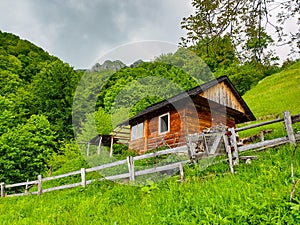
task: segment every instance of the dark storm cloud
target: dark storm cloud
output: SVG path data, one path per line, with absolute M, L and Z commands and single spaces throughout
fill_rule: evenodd
M 0 29 L 4 31 L 12 32 L 39 45 L 50 53 L 59 57 L 77 68 L 87 67 L 98 57 L 105 52 L 119 45 L 134 41 L 151 40 L 168 41 L 177 44 L 180 37 L 184 34 L 180 29 L 180 24 L 181 18 L 190 14 L 191 10 L 190 2 L 178 0 L 94 0 L 40 1 L 35 0 L 21 1 L 10 0 L 0 3 L 0 21 Z

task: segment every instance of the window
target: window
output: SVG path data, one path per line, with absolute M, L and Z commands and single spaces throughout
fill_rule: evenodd
M 160 116 L 159 117 L 159 134 L 161 134 L 169 132 L 170 127 L 170 123 L 169 119 L 170 117 L 169 113 L 165 114 L 164 114 Z
M 132 125 L 131 136 L 131 140 L 133 140 L 138 139 L 143 137 L 143 123 L 139 123 L 137 124 L 133 126 Z

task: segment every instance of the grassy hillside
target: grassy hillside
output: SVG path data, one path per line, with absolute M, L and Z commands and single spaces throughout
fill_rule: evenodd
M 279 73 L 274 74 L 260 81 L 256 86 L 246 93 L 243 97 L 246 102 L 252 111 L 255 115 L 257 119 L 262 119 L 278 117 L 282 117 L 282 111 L 289 110 L 293 114 L 299 114 L 300 112 L 300 71 L 300 62 L 297 62 Z
M 250 164 L 242 162 L 237 166 L 235 175 L 229 174 L 229 167 L 227 162 L 220 163 L 205 169 L 199 165 L 192 165 L 184 167 L 185 175 L 185 182 L 178 182 L 178 177 L 173 177 L 158 183 L 149 182 L 146 186 L 137 186 L 123 185 L 107 181 L 92 184 L 85 188 L 76 188 L 68 190 L 46 193 L 41 196 L 31 196 L 0 199 L 0 224 L 150 224 L 300 224 L 300 188 L 296 187 L 294 202 L 290 204 L 289 199 L 291 188 L 291 174 L 290 169 L 291 147 L 287 145 L 279 148 L 273 148 L 262 152 L 250 153 L 259 157 Z M 299 77 L 300 63 L 296 63 L 285 71 L 271 76 L 263 80 L 243 97 L 258 118 L 277 117 L 283 110 L 290 110 L 292 114 L 300 113 L 297 98 L 299 91 Z M 300 153 L 296 154 L 295 177 L 300 179 Z M 270 139 L 275 134 L 271 134 Z
M 41 196 L 31 196 L 0 199 L 0 224 L 300 224 L 300 214 L 298 198 L 300 190 L 296 188 L 296 196 L 294 204 L 288 201 L 291 187 L 290 174 L 290 148 L 286 146 L 278 149 L 271 149 L 265 152 L 258 153 L 259 159 L 253 161 L 250 165 L 242 163 L 237 167 L 237 175 L 228 174 L 228 164 L 224 163 L 213 166 L 204 171 L 198 166 L 185 167 L 186 180 L 182 183 L 177 181 L 178 177 L 174 177 L 159 183 L 150 183 L 143 187 L 125 185 L 109 182 L 101 182 L 92 184 L 85 189 L 79 188 L 69 190 L 46 193 Z M 299 163 L 298 162 L 296 175 L 300 176 Z M 296 161 L 300 162 L 299 155 Z

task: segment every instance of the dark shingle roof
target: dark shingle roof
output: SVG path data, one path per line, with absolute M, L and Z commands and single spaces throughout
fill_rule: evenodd
M 166 106 L 178 101 L 185 99 L 189 97 L 194 97 L 198 95 L 212 87 L 222 82 L 225 82 L 231 90 L 232 92 L 238 100 L 244 109 L 246 114 L 249 121 L 254 120 L 255 120 L 255 117 L 247 105 L 231 82 L 227 76 L 223 76 L 216 79 L 210 81 L 194 88 L 187 91 L 185 91 L 174 96 L 170 98 L 157 103 L 150 106 L 136 115 L 132 117 L 128 120 L 120 124 L 121 125 L 125 125 L 129 124 L 130 121 L 135 120 L 146 115 L 150 113 L 158 110 Z

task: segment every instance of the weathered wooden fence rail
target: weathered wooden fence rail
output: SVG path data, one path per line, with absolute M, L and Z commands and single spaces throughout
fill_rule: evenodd
M 36 194 L 40 195 L 43 193 L 59 190 L 81 186 L 84 187 L 94 181 L 107 179 L 108 180 L 128 179 L 131 181 L 135 181 L 136 176 L 140 176 L 154 173 L 166 171 L 178 168 L 180 171 L 181 176 L 183 176 L 182 165 L 189 162 L 189 160 L 174 163 L 162 166 L 158 166 L 153 168 L 143 170 L 139 170 L 135 171 L 134 161 L 156 157 L 169 154 L 185 153 L 186 155 L 187 151 L 186 145 L 172 149 L 165 150 L 134 157 L 130 156 L 126 159 L 113 162 L 90 168 L 81 168 L 81 170 L 70 172 L 68 173 L 50 177 L 42 178 L 42 176 L 38 174 L 38 179 L 34 181 L 30 181 L 13 184 L 7 184 L 1 183 L 1 197 L 23 196 L 30 194 Z M 113 175 L 109 176 L 99 179 L 90 180 L 86 180 L 86 173 L 100 171 L 109 168 L 118 166 L 128 164 L 128 173 Z M 49 181 L 72 176 L 80 174 L 81 178 L 81 182 L 54 187 L 43 189 L 43 182 Z M 25 185 L 25 193 L 9 194 L 4 193 L 7 188 L 21 187 Z M 30 185 L 37 185 L 38 190 L 33 192 L 29 192 L 26 188 Z
M 134 161 L 170 154 L 182 153 L 187 154 L 190 148 L 188 142 L 188 145 L 142 155 L 133 157 L 129 156 L 127 159 L 113 162 L 106 164 L 90 168 L 81 168 L 81 170 L 71 172 L 55 176 L 43 178 L 40 174 L 37 180 L 24 182 L 13 184 L 7 184 L 1 183 L 1 197 L 9 196 L 22 196 L 30 194 L 36 194 L 40 195 L 43 193 L 80 186 L 84 187 L 96 180 L 86 180 L 86 173 L 97 171 L 126 164 L 128 165 L 128 172 L 126 173 L 108 176 L 97 180 L 101 180 L 108 179 L 106 180 L 128 179 L 131 181 L 135 181 L 135 177 L 149 174 L 166 171 L 177 168 L 179 168 L 181 178 L 183 178 L 183 165 L 191 161 L 187 160 L 166 165 L 135 171 Z M 283 118 L 273 120 L 238 128 L 230 128 L 224 132 L 219 135 L 216 135 L 217 142 L 223 138 L 225 149 L 227 154 L 231 172 L 234 172 L 234 166 L 239 158 L 244 158 L 239 156 L 239 152 L 256 149 L 260 149 L 277 146 L 288 143 L 296 143 L 296 141 L 300 141 L 300 133 L 294 134 L 292 124 L 300 122 L 300 115 L 291 116 L 288 111 L 286 111 Z M 237 132 L 251 129 L 271 124 L 277 123 L 279 122 L 284 122 L 284 125 L 287 132 L 287 136 L 273 139 L 274 140 L 263 140 L 260 142 L 243 146 L 239 146 L 237 140 Z M 43 189 L 43 182 L 72 176 L 81 174 L 81 182 Z M 5 190 L 9 188 L 20 187 L 25 185 L 25 193 L 21 193 L 6 195 Z M 213 157 L 220 154 L 215 152 L 217 143 L 213 143 L 212 148 L 214 150 L 213 154 L 209 154 L 208 157 Z M 31 192 L 28 191 L 30 185 L 37 185 L 37 191 Z

